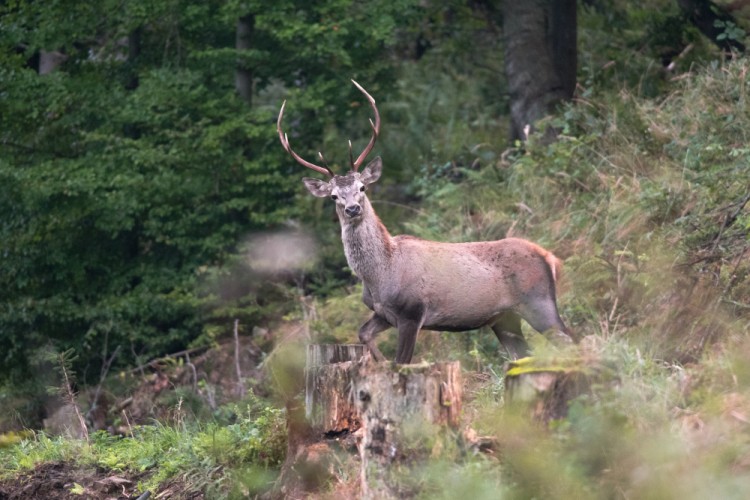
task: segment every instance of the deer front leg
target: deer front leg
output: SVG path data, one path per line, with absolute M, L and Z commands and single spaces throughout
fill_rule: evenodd
M 398 330 L 399 334 L 398 339 L 398 345 L 396 359 L 396 363 L 401 364 L 407 364 L 411 362 L 413 355 L 417 337 L 422 325 L 422 320 L 399 320 L 398 325 Z
M 373 316 L 360 327 L 358 334 L 360 342 L 365 343 L 373 357 L 378 363 L 386 360 L 375 344 L 375 338 L 377 334 L 391 327 L 391 325 L 382 317 L 377 314 L 373 314 Z
M 425 305 L 420 303 L 406 303 L 400 308 L 396 317 L 396 325 L 399 335 L 396 359 L 396 363 L 401 364 L 407 364 L 411 362 L 418 334 L 424 323 L 427 312 Z

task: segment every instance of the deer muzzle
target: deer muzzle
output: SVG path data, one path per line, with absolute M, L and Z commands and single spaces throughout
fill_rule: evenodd
M 358 204 L 354 204 L 346 207 L 345 210 L 346 215 L 351 218 L 361 215 L 362 211 L 362 207 Z

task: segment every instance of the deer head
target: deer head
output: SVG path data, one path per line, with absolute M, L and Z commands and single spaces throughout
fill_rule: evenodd
M 375 120 L 369 119 L 373 134 L 368 144 L 355 161 L 353 157 L 351 140 L 349 146 L 351 169 L 346 175 L 335 175 L 327 165 L 321 152 L 317 153 L 325 166 L 318 165 L 303 159 L 291 148 L 287 135 L 282 130 L 281 126 L 286 100 L 282 105 L 277 121 L 277 130 L 282 146 L 297 162 L 306 167 L 326 175 L 331 179 L 327 181 L 311 178 L 303 178 L 303 182 L 310 193 L 317 197 L 329 197 L 336 202 L 337 211 L 350 219 L 355 220 L 363 216 L 364 210 L 367 205 L 365 192 L 368 186 L 378 180 L 382 171 L 382 162 L 380 156 L 374 159 L 360 173 L 358 170 L 373 148 L 379 134 L 380 124 L 380 117 L 373 97 L 353 79 L 353 84 L 366 96 L 374 112 Z
M 367 165 L 362 172 L 351 171 L 345 176 L 334 175 L 329 181 L 323 181 L 311 178 L 303 178 L 303 182 L 310 193 L 317 197 L 329 197 L 335 201 L 337 209 L 351 219 L 362 217 L 366 196 L 365 192 L 368 186 L 378 180 L 382 171 L 382 163 L 381 158 L 377 157 Z

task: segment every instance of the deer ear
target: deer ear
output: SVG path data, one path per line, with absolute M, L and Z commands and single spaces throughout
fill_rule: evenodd
M 379 156 L 369 162 L 365 168 L 361 173 L 360 179 L 366 186 L 375 182 L 380 178 L 382 171 L 382 160 Z
M 322 181 L 318 179 L 310 178 L 302 178 L 303 182 L 310 193 L 317 197 L 326 197 L 330 196 L 332 188 L 328 182 Z

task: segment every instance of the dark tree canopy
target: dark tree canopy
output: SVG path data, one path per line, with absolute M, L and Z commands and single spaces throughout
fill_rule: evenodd
M 258 297 L 252 284 L 245 284 L 233 303 L 221 302 L 213 284 L 234 256 L 246 233 L 271 229 L 302 213 L 292 201 L 298 180 L 277 139 L 273 121 L 284 92 L 295 94 L 295 114 L 304 113 L 308 118 L 289 127 L 299 149 L 320 137 L 323 124 L 315 115 L 325 107 L 328 120 L 341 121 L 348 110 L 339 104 L 356 95 L 347 81 L 353 77 L 385 87 L 391 80 L 387 49 L 395 43 L 395 28 L 407 19 L 414 2 L 278 2 L 271 8 L 259 2 L 201 2 L 178 0 L 167 2 L 128 2 L 124 8 L 114 2 L 13 2 L 0 8 L 0 86 L 0 256 L 0 331 L 2 376 L 25 374 L 35 350 L 46 345 L 76 349 L 95 375 L 98 363 L 120 344 L 120 357 L 153 356 L 214 335 L 211 325 L 227 314 L 252 324 L 269 297 Z

